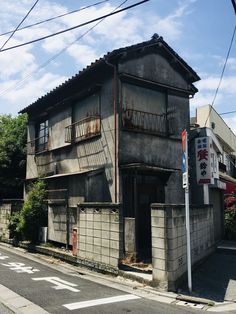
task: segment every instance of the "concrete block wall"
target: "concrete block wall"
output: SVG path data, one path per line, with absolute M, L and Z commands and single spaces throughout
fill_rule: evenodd
M 9 236 L 9 231 L 7 227 L 9 222 L 9 218 L 11 214 L 11 203 L 5 203 L 7 204 L 2 204 L 0 207 L 0 237 L 7 238 L 8 240 Z
M 163 290 L 176 290 L 178 283 L 185 274 L 187 270 L 186 238 L 185 217 L 185 205 L 152 204 L 151 216 L 152 232 L 152 252 L 153 274 L 153 281 L 157 283 Z M 215 247 L 214 235 L 213 212 L 212 206 L 208 205 L 192 207 L 190 209 L 191 252 L 191 256 L 193 265 L 213 252 Z
M 123 256 L 123 219 L 120 205 L 109 203 L 83 203 L 78 205 L 78 259 L 94 264 L 94 267 L 103 268 L 118 268 L 119 261 Z
M 9 239 L 10 234 L 9 233 L 8 227 L 10 216 L 15 212 L 20 211 L 21 207 L 23 203 L 23 200 L 3 200 L 0 205 L 0 237 L 7 239 Z
M 48 207 L 48 240 L 57 242 L 66 245 L 67 232 L 66 205 L 62 204 L 49 204 Z M 72 206 L 69 210 L 69 244 L 72 245 L 72 232 L 74 227 L 77 227 L 77 208 L 72 208 Z

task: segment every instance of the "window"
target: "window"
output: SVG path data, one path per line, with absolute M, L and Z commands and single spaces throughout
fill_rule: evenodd
M 40 153 L 38 152 L 46 151 L 48 148 L 48 120 L 47 120 L 40 122 L 36 127 L 36 131 L 35 148 L 35 153 Z

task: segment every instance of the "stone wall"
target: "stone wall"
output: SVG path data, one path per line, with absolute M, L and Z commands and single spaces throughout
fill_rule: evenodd
M 153 281 L 165 290 L 176 290 L 178 283 L 186 273 L 187 269 L 187 258 L 185 218 L 185 205 L 180 205 L 152 204 L 151 213 L 152 235 L 152 252 L 153 274 Z M 206 257 L 213 252 L 215 248 L 213 216 L 213 208 L 209 205 L 203 205 L 205 206 L 191 207 L 190 211 L 191 251 L 192 265 Z
M 78 258 L 79 262 L 86 265 L 90 265 L 99 269 L 110 270 L 118 268 L 119 261 L 123 256 L 123 221 L 121 208 L 118 204 L 106 203 L 83 203 L 78 205 Z
M 8 227 L 9 221 L 10 216 L 15 212 L 19 211 L 21 209 L 23 202 L 23 200 L 2 200 L 0 204 L 0 237 L 4 238 L 5 239 L 9 239 L 10 234 L 9 233 Z

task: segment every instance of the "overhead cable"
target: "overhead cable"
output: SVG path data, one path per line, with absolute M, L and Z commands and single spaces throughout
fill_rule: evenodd
M 233 33 L 231 39 L 229 47 L 224 64 L 221 74 L 219 82 L 214 95 L 212 103 L 210 108 L 209 113 L 205 122 L 204 126 L 206 126 L 207 122 L 209 118 L 215 102 L 217 95 L 221 85 L 225 70 L 230 53 L 234 39 L 236 30 L 236 24 L 235 24 Z
M 3 49 L 5 46 L 13 36 L 17 30 L 18 30 L 20 26 L 26 19 L 31 12 L 34 8 L 38 2 L 40 0 L 36 0 L 32 7 L 30 9 L 18 25 L 12 32 L 8 39 L 7 39 L 1 47 L 0 50 L 0 52 L 4 50 Z
M 43 40 L 53 37 L 58 35 L 87 25 L 100 20 L 114 15 L 132 8 L 142 4 L 151 0 L 144 0 L 131 5 L 117 11 L 113 12 L 88 21 L 81 24 L 77 25 L 73 27 L 68 28 L 64 30 L 59 31 L 49 35 L 32 40 L 27 42 L 9 47 L 1 50 L 0 52 L 2 52 L 10 50 L 21 47 L 27 45 Z
M 107 18 L 102 18 L 104 19 L 99 20 L 96 24 L 91 27 L 85 32 L 65 47 L 62 49 L 60 51 L 45 62 L 40 65 L 37 69 L 30 73 L 22 79 L 12 85 L 0 93 L 0 96 L 2 96 L 6 94 L 14 88 L 17 87 L 23 86 L 23 84 L 28 78 L 33 76 L 36 73 L 42 70 L 43 69 L 58 57 L 66 51 L 74 44 L 81 39 L 90 32 L 102 22 Z M 129 0 L 125 0 L 113 10 L 110 12 L 114 12 L 126 3 Z
M 227 112 L 219 113 L 219 115 L 225 115 L 229 114 L 236 113 L 236 110 Z
M 80 12 L 94 6 L 96 6 L 105 2 L 110 1 L 108 0 L 105 0 L 98 2 L 94 4 L 89 5 L 76 10 L 70 11 L 66 13 L 55 16 L 42 21 L 37 22 L 32 24 L 27 25 L 23 27 L 17 28 L 17 30 L 15 30 L 15 32 L 18 32 L 22 30 L 27 29 L 32 27 L 37 26 L 44 23 L 49 22 L 56 19 L 72 14 Z M 1 32 L 0 37 L 11 33 L 14 31 L 7 31 L 8 32 L 2 33 Z

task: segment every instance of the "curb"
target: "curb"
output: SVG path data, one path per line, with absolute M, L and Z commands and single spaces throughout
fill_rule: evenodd
M 21 296 L 4 286 L 0 284 L 0 301 L 7 309 L 16 314 L 36 313 L 41 314 L 51 314 L 39 306 L 35 304 Z
M 208 306 L 214 306 L 215 304 L 215 302 L 209 299 L 201 298 L 192 296 L 182 295 L 178 295 L 176 298 L 176 300 L 188 302 L 198 304 L 204 304 Z
M 118 276 L 120 276 L 127 279 L 135 281 L 141 284 L 146 285 L 153 287 L 153 282 L 154 281 L 150 280 L 137 276 L 133 275 L 135 274 L 126 273 L 125 271 L 121 270 L 118 271 Z

